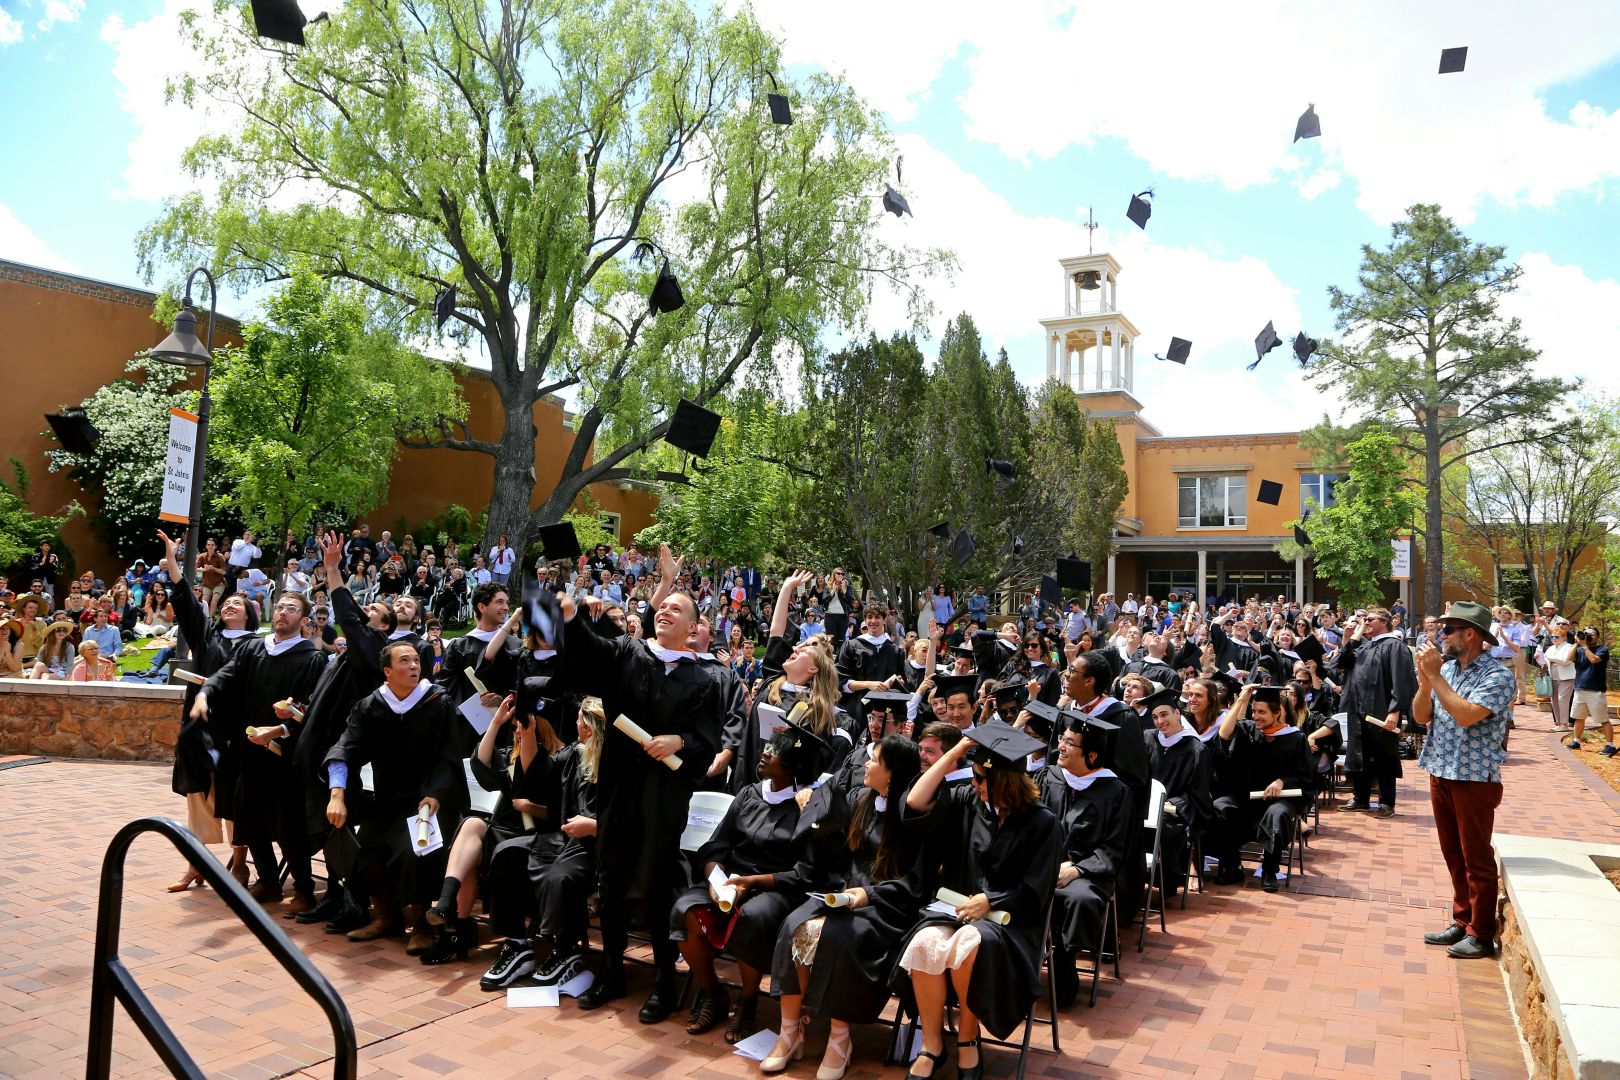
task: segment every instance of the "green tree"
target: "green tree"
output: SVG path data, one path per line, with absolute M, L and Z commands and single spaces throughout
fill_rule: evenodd
M 1335 588 L 1344 607 L 1365 607 L 1381 603 L 1383 582 L 1389 578 L 1392 558 L 1391 540 L 1410 526 L 1423 502 L 1408 484 L 1410 458 L 1396 433 L 1371 426 L 1344 449 L 1350 471 L 1335 487 L 1335 506 L 1314 509 L 1301 524 L 1310 539 L 1318 574 Z M 1280 555 L 1292 559 L 1302 550 L 1290 539 L 1279 546 Z
M 1553 407 L 1575 385 L 1557 378 L 1535 378 L 1528 373 L 1538 353 L 1522 339 L 1518 319 L 1504 320 L 1498 311 L 1501 299 L 1516 287 L 1521 270 L 1505 262 L 1505 248 L 1471 242 L 1435 205 L 1417 204 L 1392 229 L 1392 244 L 1380 251 L 1364 245 L 1356 292 L 1330 287 L 1329 296 L 1343 340 L 1324 344 L 1308 376 L 1345 402 L 1353 402 L 1394 433 L 1400 447 L 1419 462 L 1423 493 L 1424 586 L 1421 611 L 1438 613 L 1444 564 L 1443 480 L 1447 470 L 1477 454 L 1542 438 L 1553 420 Z
M 337 289 L 306 269 L 298 268 L 267 304 L 266 318 L 244 326 L 242 347 L 220 350 L 210 385 L 215 402 L 209 442 L 210 469 L 221 469 L 230 483 L 215 503 L 264 535 L 278 538 L 288 529 L 302 533 L 317 512 L 350 521 L 386 501 L 391 470 L 400 450 L 394 432 L 433 422 L 436 417 L 460 420 L 466 411 L 449 367 L 409 352 L 384 333 L 366 330 L 366 312 L 351 290 Z
M 1038 390 L 1031 411 L 1031 496 L 1025 517 L 1036 524 L 1022 532 L 1032 559 L 1032 573 L 1018 581 L 1021 587 L 1032 586 L 1041 573 L 1049 573 L 1057 557 L 1074 554 L 1100 568 L 1112 552 L 1117 516 L 1129 486 L 1119 442 L 1111 421 L 1089 419 L 1081 410 L 1075 393 L 1057 380 L 1049 380 Z
M 502 410 L 498 437 L 480 438 L 456 422 L 405 434 L 407 445 L 453 448 L 481 456 L 495 476 L 484 541 L 505 533 L 520 551 L 537 526 L 558 520 L 589 484 L 631 476 L 638 452 L 664 434 L 676 397 L 714 401 L 750 363 L 769 370 L 786 354 L 812 355 L 823 323 L 857 327 L 879 278 L 899 287 L 922 313 L 915 272 L 945 260 L 891 248 L 878 238 L 879 202 L 892 148 L 879 117 L 838 78 L 786 79 L 775 43 L 747 12 L 695 11 L 678 0 L 410 0 L 346 5 L 310 32 L 308 47 L 278 54 L 267 76 L 243 0 L 215 0 L 215 19 L 188 17 L 187 32 L 202 55 L 199 71 L 170 84 L 185 102 L 207 99 L 238 117 L 232 132 L 199 140 L 184 158 L 197 175 L 218 179 L 213 193 L 175 200 L 142 236 L 144 269 L 211 263 L 250 283 L 284 279 L 294 258 L 307 259 L 317 274 L 365 288 L 378 322 L 426 333 L 437 292 L 458 288 L 453 334 L 488 355 Z M 576 385 L 582 406 L 553 491 L 534 507 L 537 400 Z M 685 293 L 685 307 L 653 318 L 646 299 L 666 256 Z M 772 71 L 793 104 L 794 124 L 773 126 L 762 101 Z
M 49 541 L 61 564 L 62 574 L 59 580 L 71 575 L 74 570 L 72 556 L 60 539 L 60 530 L 68 521 L 82 513 L 82 508 L 76 503 L 71 503 L 55 516 L 35 514 L 28 506 L 30 479 L 24 463 L 13 455 L 8 459 L 13 472 L 13 480 L 10 484 L 0 479 L 0 567 L 9 571 L 15 592 L 25 592 L 26 581 L 18 583 L 22 573 L 28 569 L 28 557 L 42 541 Z
M 126 376 L 101 387 L 80 403 L 102 435 L 92 455 L 78 455 L 59 448 L 47 451 L 50 471 L 65 470 L 94 501 L 91 525 L 98 538 L 126 563 L 138 557 L 151 558 L 154 532 L 160 525 L 158 517 L 171 408 L 197 409 L 198 392 L 182 389 L 188 373 L 180 368 L 137 356 L 126 364 Z M 204 534 L 236 524 L 233 519 L 210 510 L 227 491 L 223 470 L 210 467 L 204 481 Z

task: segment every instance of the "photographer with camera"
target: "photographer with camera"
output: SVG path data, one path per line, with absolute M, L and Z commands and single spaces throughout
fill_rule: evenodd
M 1571 749 L 1580 749 L 1586 721 L 1589 716 L 1599 720 L 1605 743 L 1601 751 L 1604 756 L 1612 757 L 1618 752 L 1614 742 L 1613 725 L 1609 717 L 1606 696 L 1609 649 L 1600 643 L 1600 635 L 1596 627 L 1589 626 L 1576 631 L 1574 704 L 1571 714 L 1574 725 L 1573 735 L 1566 745 Z

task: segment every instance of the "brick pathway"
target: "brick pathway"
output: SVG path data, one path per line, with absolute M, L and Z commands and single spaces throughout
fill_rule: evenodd
M 1171 910 L 1169 935 L 1151 933 L 1145 955 L 1126 949 L 1123 984 L 1105 979 L 1096 1009 L 1077 1006 L 1062 1017 L 1063 1057 L 1032 1053 L 1028 1072 L 1039 1077 L 1523 1077 L 1524 1067 L 1496 964 L 1457 964 L 1417 939 L 1446 920 L 1447 903 L 1421 773 L 1409 767 L 1395 819 L 1324 813 L 1299 890 L 1268 896 L 1253 887 L 1194 895 L 1187 911 Z M 166 767 L 53 761 L 0 772 L 0 1076 L 57 1078 L 82 1073 L 99 863 L 112 832 L 135 816 L 180 814 Z M 429 970 L 404 955 L 400 942 L 358 944 L 283 922 L 343 995 L 361 1036 L 363 1077 L 432 1076 L 477 1069 L 477 1075 L 573 1078 L 697 1074 L 755 1076 L 753 1063 L 730 1055 L 717 1033 L 693 1040 L 674 1021 L 647 1029 L 634 1018 L 639 999 L 594 1015 L 574 1009 L 510 1011 L 476 985 L 492 949 L 467 962 Z M 197 1060 L 215 1077 L 328 1076 L 330 1044 L 323 1017 L 210 892 L 164 893 L 182 866 L 166 843 L 151 837 L 137 843 L 129 858 L 124 925 L 125 960 Z M 1521 710 L 1507 771 L 1500 830 L 1620 843 L 1620 813 L 1562 760 L 1544 714 Z M 114 1068 L 120 1077 L 164 1074 L 132 1023 L 119 1015 Z M 902 1075 L 880 1067 L 882 1036 L 864 1030 L 850 1076 Z M 787 1075 L 813 1076 L 825 1030 L 814 1029 L 808 1059 Z M 999 1050 L 989 1055 L 990 1075 L 1009 1076 L 1014 1059 Z M 631 967 L 633 995 L 647 990 L 647 973 Z

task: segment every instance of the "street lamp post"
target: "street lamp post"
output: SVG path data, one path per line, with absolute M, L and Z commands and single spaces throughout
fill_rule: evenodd
M 203 381 L 199 403 L 195 458 L 191 482 L 189 516 L 182 567 L 183 579 L 179 587 L 191 589 L 200 539 L 200 527 L 211 402 L 209 391 L 209 379 L 213 359 L 212 342 L 217 306 L 217 286 L 212 275 L 206 268 L 199 267 L 192 270 L 187 279 L 183 306 L 175 319 L 173 332 L 148 354 L 152 359 L 182 367 L 203 369 Z M 196 317 L 192 308 L 192 285 L 198 275 L 203 275 L 210 288 L 210 307 L 206 341 L 199 341 L 195 333 Z M 178 639 L 176 654 L 179 660 L 187 660 L 190 644 L 182 632 Z

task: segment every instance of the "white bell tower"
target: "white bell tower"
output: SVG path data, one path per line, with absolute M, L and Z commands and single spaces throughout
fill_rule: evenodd
M 1040 320 L 1046 340 L 1048 378 L 1055 378 L 1078 394 L 1132 392 L 1134 381 L 1134 345 L 1139 332 L 1118 308 L 1117 283 L 1121 265 L 1107 252 L 1062 259 L 1063 283 L 1063 315 Z

